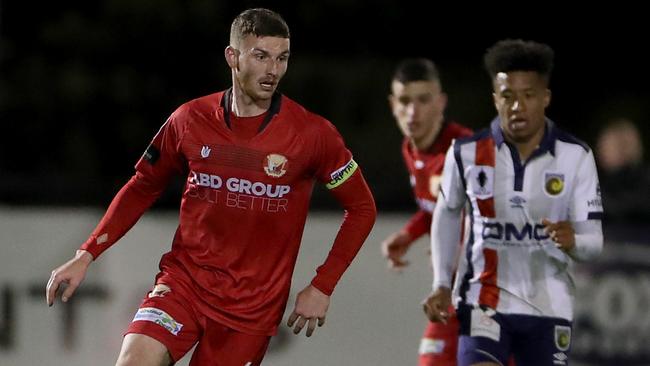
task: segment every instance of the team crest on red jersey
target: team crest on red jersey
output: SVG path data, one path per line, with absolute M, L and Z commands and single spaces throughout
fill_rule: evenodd
M 268 154 L 266 158 L 264 170 L 266 174 L 272 177 L 278 178 L 283 176 L 286 172 L 287 163 L 288 161 L 286 157 L 282 155 L 278 154 Z

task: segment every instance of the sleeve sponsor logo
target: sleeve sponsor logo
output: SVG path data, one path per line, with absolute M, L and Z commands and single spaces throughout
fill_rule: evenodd
M 329 183 L 325 184 L 328 189 L 332 189 L 337 187 L 344 183 L 348 179 L 349 179 L 358 168 L 357 164 L 352 158 L 346 165 L 340 168 L 335 171 L 330 175 L 331 179 Z
M 146 308 L 140 308 L 134 317 L 133 322 L 138 321 L 149 321 L 157 324 L 161 326 L 167 330 L 174 335 L 177 336 L 181 330 L 184 324 L 179 323 L 172 317 L 167 313 L 157 308 L 148 307 Z
M 596 197 L 588 201 L 587 200 L 587 205 L 589 208 L 593 208 L 598 209 L 598 208 L 602 209 L 602 205 L 601 192 L 600 184 L 598 183 L 596 186 Z
M 160 156 L 160 153 L 158 149 L 152 144 L 150 144 L 147 148 L 143 155 L 143 159 L 153 165 L 157 162 Z
M 601 208 L 602 206 L 602 200 L 599 198 L 595 198 L 588 201 L 587 202 L 587 206 L 590 208 Z

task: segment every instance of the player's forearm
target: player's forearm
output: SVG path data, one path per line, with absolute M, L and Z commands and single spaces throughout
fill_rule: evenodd
M 373 227 L 376 217 L 376 210 L 373 197 L 359 169 L 350 179 L 340 186 L 332 190 L 332 194 L 343 207 L 345 211 L 344 219 L 331 249 L 325 261 L 317 270 L 317 274 L 311 284 L 327 295 L 331 295 L 337 283 L 360 249 Z
M 601 252 L 603 247 L 604 237 L 603 239 L 601 220 L 589 220 L 587 221 L 574 223 L 575 237 L 575 247 L 568 253 L 575 261 L 587 261 L 595 259 Z
M 87 240 L 79 249 L 85 250 L 92 255 L 94 259 L 116 242 L 131 228 L 158 197 L 160 196 L 162 189 L 138 173 L 129 180 L 115 196 L 105 214 L 98 225 Z
M 428 233 L 431 227 L 431 214 L 422 210 L 418 210 L 409 220 L 403 228 L 402 231 L 408 233 L 412 241 L 416 240 L 422 236 Z
M 433 216 L 431 231 L 431 241 L 432 263 L 434 275 L 434 279 L 432 287 L 434 291 L 440 287 L 451 288 L 454 268 L 456 267 L 455 259 L 459 244 L 462 220 L 461 216 L 462 208 L 457 209 L 449 208 L 443 195 L 439 195 L 438 200 Z

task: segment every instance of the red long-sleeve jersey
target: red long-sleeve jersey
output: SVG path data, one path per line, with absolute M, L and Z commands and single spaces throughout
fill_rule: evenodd
M 412 240 L 416 240 L 430 230 L 432 215 L 436 203 L 440 180 L 444 165 L 445 155 L 453 140 L 458 138 L 473 135 L 471 130 L 457 123 L 446 121 L 432 145 L 425 151 L 418 151 L 412 144 L 408 138 L 403 139 L 402 152 L 404 161 L 410 176 L 410 181 L 419 209 L 404 226 L 402 230 L 408 233 Z
M 376 214 L 373 198 L 357 164 L 333 125 L 323 118 L 308 111 L 294 101 L 277 93 L 257 134 L 249 138 L 233 133 L 230 127 L 230 105 L 231 91 L 227 90 L 190 101 L 177 109 L 164 124 L 136 165 L 136 173 L 115 197 L 102 221 L 81 248 L 88 251 L 96 258 L 131 227 L 161 193 L 173 175 L 181 174 L 187 177 L 181 201 L 179 224 L 170 251 L 162 257 L 157 282 L 164 283 L 167 275 L 192 279 L 187 284 L 198 300 L 194 305 L 205 315 L 239 331 L 256 334 L 274 334 L 287 301 L 291 279 L 306 219 L 311 194 L 315 180 L 323 182 L 345 209 L 344 220 L 325 263 L 317 269 L 312 285 L 329 295 L 356 254 L 373 226 Z

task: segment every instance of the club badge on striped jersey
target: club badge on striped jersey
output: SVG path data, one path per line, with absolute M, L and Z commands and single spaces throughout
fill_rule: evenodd
M 282 177 L 286 172 L 287 165 L 288 161 L 286 157 L 282 155 L 278 154 L 270 154 L 266 156 L 264 170 L 266 174 L 272 177 L 277 178 Z
M 486 199 L 493 196 L 494 182 L 494 169 L 492 166 L 480 165 L 470 167 L 468 179 L 468 185 L 470 186 L 475 197 L 479 199 Z
M 555 344 L 558 350 L 562 351 L 566 351 L 569 349 L 571 341 L 571 327 L 567 326 L 556 325 L 554 333 Z
M 561 195 L 564 190 L 565 186 L 564 180 L 564 174 L 546 172 L 545 175 L 544 191 L 548 196 L 555 197 Z

